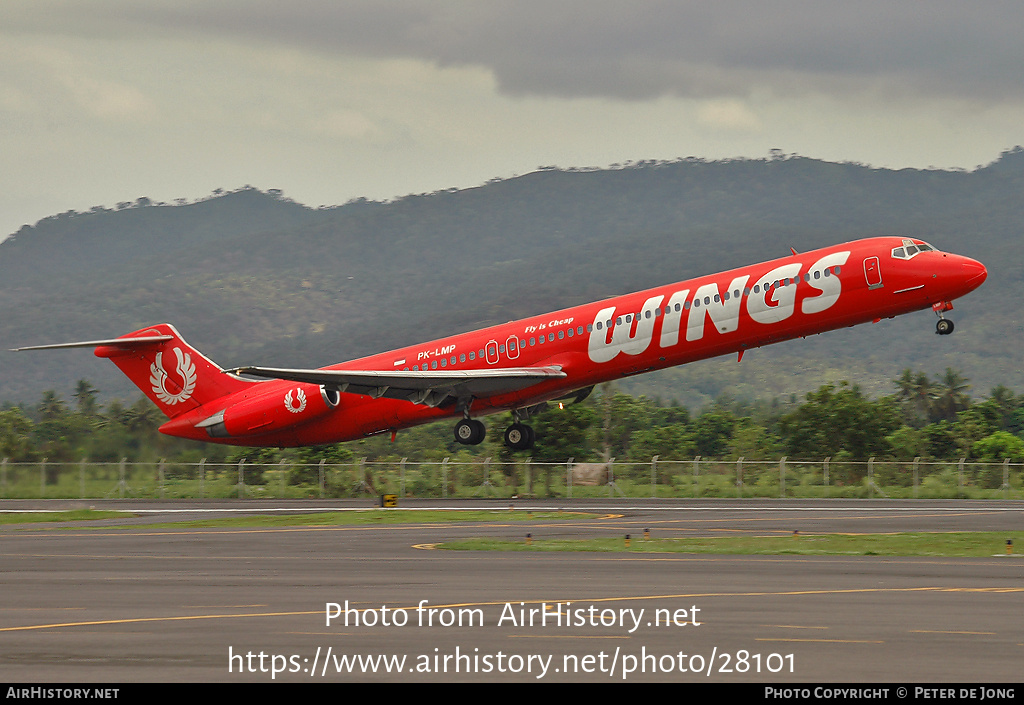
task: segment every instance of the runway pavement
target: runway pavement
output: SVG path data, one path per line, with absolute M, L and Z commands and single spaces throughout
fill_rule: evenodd
M 594 512 L 594 518 L 487 523 L 245 529 L 146 528 L 144 524 L 231 513 L 353 508 L 369 502 L 92 502 L 98 508 L 126 508 L 143 513 L 133 529 L 117 528 L 124 521 L 91 522 L 89 528 L 9 527 L 0 530 L 4 599 L 0 611 L 0 679 L 21 682 L 323 682 L 327 681 L 634 682 L 868 682 L 873 683 L 1020 682 L 1024 643 L 1024 559 L 995 546 L 992 557 L 975 559 L 644 554 L 452 552 L 428 546 L 462 536 L 549 537 L 636 536 L 649 527 L 655 536 L 920 531 L 1019 531 L 1024 525 L 1024 503 L 991 501 L 592 501 L 560 505 Z M 3 502 L 0 510 L 62 506 L 60 502 Z M 515 502 L 516 511 L 558 507 L 558 502 Z M 509 503 L 481 501 L 448 504 L 506 509 Z M 421 501 L 404 506 L 442 506 L 444 502 Z

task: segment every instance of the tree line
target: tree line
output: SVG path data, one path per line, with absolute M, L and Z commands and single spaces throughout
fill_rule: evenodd
M 505 420 L 500 416 L 486 418 L 491 431 L 482 445 L 469 447 L 454 442 L 451 422 L 440 422 L 399 432 L 393 442 L 388 434 L 354 442 L 302 449 L 244 448 L 199 443 L 163 436 L 157 429 L 164 419 L 156 407 L 143 396 L 130 405 L 116 399 L 103 406 L 98 402 L 99 392 L 89 380 L 79 380 L 70 402 L 47 390 L 36 406 L 6 404 L 0 414 L 0 457 L 13 462 L 73 462 L 86 458 L 93 462 L 150 461 L 195 462 L 204 457 L 212 461 L 295 462 L 345 462 L 364 457 L 372 461 L 406 457 L 411 460 L 468 459 L 478 456 L 506 460 L 528 455 L 538 462 L 617 460 L 647 462 L 654 456 L 666 461 L 702 458 L 763 460 L 787 456 L 794 459 L 864 460 L 868 458 L 949 460 L 967 458 L 978 461 L 1024 460 L 1024 399 L 1000 384 L 981 400 L 971 398 L 969 380 L 952 368 L 934 377 L 907 369 L 893 382 L 894 394 L 871 400 L 851 382 L 822 386 L 802 400 L 743 401 L 723 395 L 697 414 L 678 404 L 620 393 L 612 383 L 600 386 L 590 397 L 577 404 L 551 404 L 532 418 L 538 442 L 532 451 L 516 453 L 503 446 L 500 435 Z

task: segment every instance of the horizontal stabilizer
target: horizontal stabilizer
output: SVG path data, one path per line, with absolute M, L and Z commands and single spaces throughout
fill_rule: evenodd
M 172 419 L 212 401 L 258 386 L 258 382 L 224 375 L 221 368 L 185 342 L 173 325 L 164 323 L 146 327 L 117 338 L 21 347 L 15 351 L 49 350 L 71 348 L 92 348 L 94 355 L 109 360 L 123 372 L 162 413 Z
M 105 346 L 127 348 L 132 348 L 162 343 L 174 338 L 170 335 L 157 335 L 155 336 L 146 336 L 100 340 L 32 346 L 10 349 L 16 352 L 38 350 L 70 348 L 85 348 Z
M 435 407 L 449 397 L 461 398 L 493 396 L 517 391 L 548 380 L 563 378 L 567 376 L 558 366 L 538 367 L 473 370 L 425 371 L 393 371 L 267 368 L 261 367 L 241 367 L 224 372 L 317 384 L 342 392 L 404 400 Z

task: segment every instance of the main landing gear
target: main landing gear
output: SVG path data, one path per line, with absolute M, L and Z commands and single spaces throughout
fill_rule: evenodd
M 954 309 L 952 303 L 947 301 L 934 304 L 932 308 L 939 317 L 939 319 L 936 324 L 936 334 L 943 335 L 948 335 L 952 333 L 954 329 L 954 322 L 943 317 L 943 312 Z
M 478 445 L 485 439 L 486 429 L 483 423 L 475 419 L 465 418 L 457 423 L 454 429 L 454 433 L 455 439 L 458 443 L 466 445 Z
M 513 450 L 524 450 L 532 448 L 535 442 L 535 433 L 532 427 L 519 421 L 518 413 L 516 414 L 514 423 L 507 428 L 504 435 L 504 443 Z M 454 436 L 457 442 L 464 445 L 478 445 L 484 440 L 486 432 L 484 424 L 476 419 L 464 418 L 455 425 Z
M 533 447 L 535 440 L 535 432 L 531 426 L 530 426 L 517 421 L 507 428 L 504 435 L 504 441 L 507 446 L 514 450 L 525 450 Z

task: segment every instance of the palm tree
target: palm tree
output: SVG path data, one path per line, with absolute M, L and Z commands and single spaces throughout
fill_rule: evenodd
M 77 382 L 75 393 L 73 395 L 77 401 L 77 408 L 78 412 L 86 416 L 93 417 L 99 414 L 99 409 L 95 398 L 99 392 L 88 380 L 82 379 Z
M 160 412 L 154 404 L 144 397 L 140 397 L 138 401 L 125 411 L 123 415 L 123 424 L 133 433 L 140 434 L 155 431 L 158 427 L 161 416 Z
M 897 399 L 904 407 L 906 416 L 914 422 L 910 425 L 919 427 L 924 425 L 931 415 L 935 394 L 935 388 L 925 372 L 914 373 L 908 367 L 894 382 L 897 388 Z
M 992 389 L 988 398 L 997 406 L 1000 414 L 1001 430 L 1007 429 L 1019 403 L 1012 391 L 1012 390 L 1001 384 Z
M 65 411 L 65 403 L 54 390 L 47 390 L 44 394 L 42 399 L 38 407 L 38 411 L 42 420 L 47 421 L 56 419 L 63 415 Z
M 935 402 L 933 408 L 934 413 L 939 419 L 943 419 L 953 422 L 956 418 L 957 412 L 968 408 L 970 404 L 970 399 L 967 392 L 971 387 L 969 381 L 958 372 L 947 366 L 945 373 L 935 384 Z

